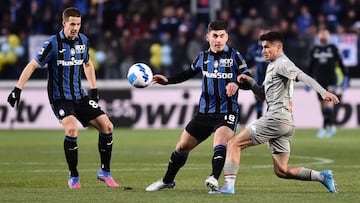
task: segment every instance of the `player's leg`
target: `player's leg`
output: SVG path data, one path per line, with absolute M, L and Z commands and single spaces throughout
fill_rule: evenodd
M 228 144 L 225 163 L 224 166 L 224 185 L 219 191 L 220 193 L 233 194 L 235 193 L 234 186 L 235 188 L 235 182 L 239 168 L 240 164 L 241 152 L 244 149 L 248 147 L 253 146 L 253 143 L 250 136 L 250 131 L 249 133 L 248 129 L 244 128 L 243 130 L 229 141 Z
M 103 112 L 98 104 L 94 101 L 88 99 L 90 98 L 84 97 L 76 106 L 76 114 L 78 119 L 84 127 L 89 125 L 97 129 L 99 133 L 98 138 L 98 149 L 100 156 L 100 168 L 97 174 L 97 179 L 106 183 L 107 186 L 112 187 L 120 187 L 114 180 L 110 171 L 110 162 L 112 153 L 113 139 L 112 135 L 113 133 L 113 125 L 107 115 Z
M 330 192 L 335 192 L 337 191 L 336 187 L 336 183 L 334 179 L 333 174 L 331 170 L 325 170 L 320 172 L 308 168 L 296 166 L 288 166 L 289 157 L 289 153 L 285 153 L 281 154 L 276 154 L 278 155 L 273 154 L 272 159 L 273 159 L 274 171 L 277 176 L 281 178 L 290 179 L 294 179 L 308 181 L 318 181 L 322 183 L 329 191 Z
M 68 186 L 72 189 L 76 189 L 81 187 L 80 182 L 79 174 L 77 169 L 78 159 L 78 147 L 77 143 L 78 129 L 78 125 L 77 120 L 75 116 L 75 108 L 74 103 L 70 101 L 58 100 L 59 101 L 54 101 L 51 105 L 53 111 L 55 115 L 59 120 L 64 129 L 65 135 L 63 146 L 66 160 L 68 165 L 69 173 Z
M 205 186 L 209 188 L 211 191 L 218 190 L 218 179 L 223 169 L 225 161 L 226 155 L 226 147 L 228 142 L 234 135 L 236 130 L 238 119 L 237 113 L 232 113 L 234 114 L 219 115 L 215 118 L 211 119 L 211 124 L 209 125 L 216 126 L 214 134 L 213 145 L 214 151 L 212 159 L 212 172 L 205 181 Z
M 157 191 L 166 188 L 173 188 L 175 185 L 175 177 L 180 169 L 184 166 L 187 160 L 189 152 L 199 144 L 199 141 L 185 130 L 184 130 L 181 136 L 179 141 L 176 146 L 175 151 L 173 151 L 170 157 L 167 170 L 163 178 L 155 182 L 148 186 L 145 190 L 148 191 Z
M 101 165 L 101 169 L 105 171 L 110 172 L 110 163 L 112 152 L 113 140 L 112 136 L 113 128 L 113 124 L 105 114 L 102 114 L 95 119 L 90 121 L 90 125 L 94 127 L 99 131 L 98 142 L 98 150 L 100 154 Z
M 113 125 L 112 123 L 106 114 L 101 114 L 94 119 L 89 121 L 89 124 L 94 127 L 99 131 L 98 140 L 98 149 L 100 156 L 100 164 L 101 162 L 100 168 L 98 171 L 97 176 L 98 180 L 105 182 L 109 187 L 119 187 L 119 184 L 115 182 L 110 171 L 110 163 L 112 154 L 113 138 Z
M 68 183 L 69 188 L 74 189 L 81 188 L 80 183 L 79 174 L 77 169 L 78 159 L 78 151 L 77 138 L 78 134 L 77 119 L 72 115 L 70 115 L 65 117 L 60 121 L 64 129 L 65 133 L 64 145 L 64 149 L 66 160 L 68 165 L 69 173 L 70 173 Z
M 324 107 L 323 109 L 325 114 L 324 119 L 324 125 L 326 126 L 325 128 L 327 131 L 326 137 L 331 137 L 335 135 L 336 131 L 336 128 L 334 124 L 335 117 L 334 114 L 334 106 L 333 102 L 326 101 L 322 101 L 324 102 Z

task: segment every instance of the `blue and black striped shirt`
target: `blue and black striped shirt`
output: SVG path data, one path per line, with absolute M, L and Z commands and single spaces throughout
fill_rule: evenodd
M 51 103 L 56 100 L 64 99 L 65 100 L 77 100 L 87 95 L 81 84 L 81 77 L 83 69 L 83 64 L 89 61 L 89 52 L 88 39 L 83 33 L 79 33 L 75 40 L 70 40 L 65 38 L 63 31 L 61 31 L 55 35 L 52 35 L 48 40 L 44 42 L 39 52 L 35 57 L 35 60 L 42 66 L 48 65 L 48 94 L 50 102 Z
M 202 75 L 202 91 L 199 103 L 199 112 L 207 114 L 225 114 L 238 112 L 238 94 L 228 97 L 226 94 L 226 85 L 231 82 L 236 82 L 237 76 L 243 73 L 245 74 L 249 74 L 247 65 L 241 54 L 237 51 L 228 46 L 225 46 L 224 50 L 218 53 L 213 53 L 210 49 L 200 52 L 191 65 L 189 69 L 172 77 L 168 78 L 168 84 L 173 84 L 180 83 L 194 76 L 201 71 Z

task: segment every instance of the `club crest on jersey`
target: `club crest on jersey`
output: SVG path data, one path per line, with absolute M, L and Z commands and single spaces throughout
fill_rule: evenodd
M 233 65 L 233 59 L 220 59 L 219 64 L 221 67 L 232 67 Z
M 85 45 L 75 45 L 75 49 L 76 53 L 84 53 L 85 51 Z
M 75 49 L 73 48 L 71 48 L 70 52 L 71 56 L 75 56 Z

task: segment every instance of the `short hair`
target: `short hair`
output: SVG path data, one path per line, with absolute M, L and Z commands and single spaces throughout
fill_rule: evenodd
M 225 21 L 221 20 L 215 20 L 211 22 L 210 22 L 208 26 L 208 32 L 209 32 L 213 30 L 224 30 L 226 31 L 227 29 L 227 25 Z
M 81 17 L 81 13 L 80 12 L 77 8 L 73 7 L 68 7 L 70 8 L 67 8 L 63 11 L 62 16 L 63 20 L 67 20 L 70 17 Z
M 280 32 L 270 32 L 266 33 L 260 36 L 260 41 L 271 41 L 269 42 L 277 41 L 281 42 L 283 45 L 284 41 L 283 36 Z

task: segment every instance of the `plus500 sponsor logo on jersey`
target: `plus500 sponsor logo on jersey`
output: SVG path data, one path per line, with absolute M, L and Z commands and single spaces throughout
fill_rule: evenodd
M 68 61 L 62 60 L 57 60 L 57 65 L 68 66 L 78 65 L 82 65 L 83 63 L 83 59 L 79 60 Z
M 224 79 L 228 79 L 233 78 L 233 73 L 219 73 L 221 72 L 214 73 L 210 73 L 208 72 L 204 71 L 202 72 L 205 77 L 212 78 Z

